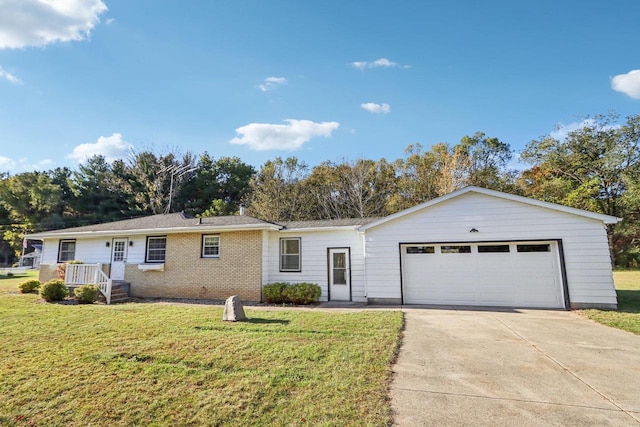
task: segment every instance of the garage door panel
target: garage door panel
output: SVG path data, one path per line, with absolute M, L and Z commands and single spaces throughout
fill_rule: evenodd
M 402 245 L 403 295 L 405 303 L 428 304 L 501 306 L 555 308 L 562 308 L 564 304 L 556 242 L 519 242 L 481 243 L 461 243 L 453 246 L 471 246 L 471 253 L 441 253 L 441 244 L 423 243 L 422 247 L 434 247 L 433 253 L 416 253 L 415 245 Z M 483 252 L 479 252 L 478 245 L 484 245 Z M 409 254 L 406 247 L 414 247 Z

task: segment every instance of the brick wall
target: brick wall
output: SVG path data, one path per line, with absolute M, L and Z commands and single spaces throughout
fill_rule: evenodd
M 220 233 L 220 258 L 201 258 L 202 233 L 169 234 L 167 240 L 164 271 L 142 271 L 134 264 L 126 265 L 125 280 L 131 283 L 131 296 L 148 297 L 211 299 L 225 299 L 232 295 L 238 295 L 242 301 L 261 301 L 262 247 L 262 233 L 258 231 L 236 232 Z
M 58 279 L 57 270 L 58 264 L 40 264 L 39 271 L 39 281 L 43 284 L 53 279 Z

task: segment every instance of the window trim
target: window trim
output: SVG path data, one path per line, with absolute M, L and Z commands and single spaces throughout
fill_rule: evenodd
M 201 240 L 201 258 L 220 258 L 220 234 L 203 234 Z M 214 245 L 206 246 L 205 243 L 207 237 L 213 237 L 217 238 L 217 245 L 213 246 Z M 217 247 L 218 251 L 217 250 L 218 254 L 212 255 L 205 254 L 205 248 L 208 247 Z
M 60 239 L 58 249 L 58 255 L 57 259 L 58 263 L 64 263 L 75 260 L 76 247 L 77 243 L 76 244 L 76 239 Z M 72 243 L 74 244 L 72 257 L 69 259 L 65 259 L 63 260 L 61 256 L 62 252 L 62 244 L 64 243 Z M 64 253 L 69 252 L 68 250 Z
M 405 253 L 409 255 L 420 254 L 435 254 L 435 246 L 433 245 L 413 245 L 409 246 L 405 246 Z
M 470 244 L 448 244 L 446 245 L 440 245 L 440 254 L 472 254 L 472 249 Z
M 285 238 L 279 238 L 279 272 L 301 272 L 302 268 L 302 250 L 301 237 L 289 237 Z M 287 256 L 298 255 L 298 269 L 287 269 L 283 268 L 283 256 Z M 298 242 L 298 254 L 287 254 L 283 253 L 284 241 L 297 240 Z
M 167 236 L 165 235 L 162 235 L 158 236 L 147 236 L 146 238 L 145 251 L 145 263 L 152 264 L 160 264 L 165 262 L 166 258 L 166 246 Z M 165 243 L 165 249 L 164 247 L 165 254 L 163 255 L 165 255 L 163 260 L 149 260 L 149 244 L 152 239 L 164 239 Z
M 516 249 L 518 253 L 547 253 L 552 252 L 551 244 L 547 243 L 523 243 L 516 245 Z
M 497 243 L 499 244 L 477 244 L 477 251 L 479 254 L 498 253 L 511 253 L 511 246 L 508 244 L 503 244 Z

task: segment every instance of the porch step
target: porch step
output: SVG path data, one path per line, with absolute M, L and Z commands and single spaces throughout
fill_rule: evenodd
M 119 281 L 113 281 L 112 285 L 111 294 L 111 299 L 110 301 L 112 304 L 115 303 L 125 302 L 129 300 L 128 290 L 130 286 L 129 282 Z

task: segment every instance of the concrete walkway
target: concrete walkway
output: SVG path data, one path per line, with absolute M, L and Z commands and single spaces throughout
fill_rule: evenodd
M 571 312 L 526 310 L 480 311 L 405 308 L 406 329 L 391 388 L 392 407 L 395 413 L 394 419 L 397 426 L 524 426 L 549 425 L 640 426 L 640 336 L 600 325 Z

